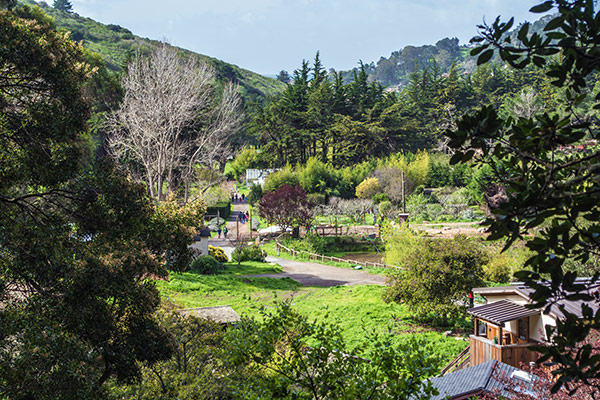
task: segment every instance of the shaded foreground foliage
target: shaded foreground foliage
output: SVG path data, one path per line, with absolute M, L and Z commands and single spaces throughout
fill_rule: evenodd
M 132 396 L 143 399 L 181 398 L 242 399 L 370 399 L 429 398 L 434 391 L 423 379 L 437 372 L 439 360 L 424 356 L 428 347 L 415 339 L 401 345 L 392 345 L 388 337 L 367 334 L 364 344 L 354 351 L 348 351 L 339 331 L 334 325 L 312 321 L 294 311 L 288 303 L 281 303 L 271 311 L 264 310 L 261 320 L 244 318 L 237 327 L 231 327 L 225 332 L 213 323 L 192 318 L 185 319 L 175 314 L 165 314 L 163 320 L 176 335 L 176 352 L 172 359 L 144 369 L 143 379 L 138 384 L 129 386 L 115 386 L 115 392 L 121 398 Z
M 543 34 L 529 34 L 529 23 L 520 28 L 516 39 L 505 35 L 512 26 L 513 19 L 502 23 L 499 18 L 491 25 L 480 26 L 480 36 L 472 40 L 481 45 L 472 51 L 480 64 L 488 62 L 496 52 L 502 60 L 517 70 L 528 68 L 541 69 L 562 94 L 555 110 L 515 118 L 502 116 L 495 107 L 484 107 L 460 120 L 455 131 L 448 131 L 449 145 L 457 149 L 453 162 L 474 160 L 478 163 L 489 165 L 505 189 L 508 197 L 493 210 L 494 217 L 487 221 L 491 231 L 490 239 L 507 238 L 506 248 L 532 230 L 537 234 L 526 239 L 528 248 L 535 253 L 526 263 L 532 269 L 518 273 L 517 277 L 535 289 L 533 306 L 547 309 L 559 300 L 564 299 L 591 302 L 598 302 L 596 285 L 591 293 L 577 280 L 577 273 L 567 270 L 568 262 L 576 261 L 584 265 L 600 252 L 600 174 L 597 119 L 596 114 L 600 106 L 600 93 L 589 85 L 600 69 L 597 44 L 600 40 L 600 16 L 592 0 L 548 0 L 532 8 L 533 12 L 557 11 L 558 15 L 547 22 Z M 547 337 L 555 337 L 550 346 L 537 348 L 544 356 L 541 360 L 556 363 L 555 373 L 557 381 L 552 390 L 556 391 L 562 386 L 579 382 L 596 386 L 600 375 L 600 357 L 592 355 L 592 346 L 584 341 L 590 331 L 600 327 L 600 314 L 584 304 L 581 308 L 583 319 L 563 309 L 566 318 L 557 322 L 556 328 L 548 327 Z M 581 104 L 587 104 L 594 109 L 589 113 L 582 112 Z M 591 282 L 597 282 L 599 275 L 595 273 Z
M 175 215 L 161 215 L 147 197 L 142 188 L 118 173 L 110 162 L 92 153 L 87 123 L 89 108 L 84 98 L 83 85 L 96 71 L 85 63 L 83 49 L 68 39 L 68 35 L 56 32 L 51 20 L 37 8 L 21 7 L 10 11 L 0 10 L 0 174 L 0 330 L 0 397 L 10 399 L 91 399 L 106 396 L 104 384 L 110 377 L 125 382 L 139 377 L 139 361 L 151 363 L 170 357 L 172 348 L 169 334 L 157 323 L 154 313 L 159 304 L 158 292 L 147 276 L 161 277 L 166 274 L 165 266 L 188 263 L 187 234 L 172 229 L 183 222 Z

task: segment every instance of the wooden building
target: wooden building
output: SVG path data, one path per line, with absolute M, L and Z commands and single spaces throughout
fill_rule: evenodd
M 486 304 L 468 309 L 468 313 L 474 317 L 475 325 L 474 333 L 470 337 L 470 365 L 477 365 L 492 360 L 496 360 L 516 367 L 538 360 L 538 355 L 529 348 L 534 345 L 547 343 L 553 339 L 547 335 L 547 327 L 556 325 L 556 320 L 564 318 L 561 307 L 572 314 L 582 316 L 582 301 L 559 300 L 550 307 L 548 314 L 539 309 L 533 309 L 525 306 L 532 303 L 530 296 L 534 290 L 522 284 L 517 284 L 499 287 L 477 288 L 472 292 L 484 296 Z M 588 286 L 589 293 L 598 289 L 598 284 Z M 595 311 L 598 309 L 598 304 L 585 303 Z

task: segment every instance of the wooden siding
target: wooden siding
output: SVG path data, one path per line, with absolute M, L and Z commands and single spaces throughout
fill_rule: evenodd
M 492 360 L 497 360 L 520 369 L 522 363 L 528 364 L 530 362 L 535 362 L 539 356 L 527 348 L 535 343 L 504 345 L 495 344 L 485 338 L 470 335 L 470 358 L 472 366 L 477 365 Z

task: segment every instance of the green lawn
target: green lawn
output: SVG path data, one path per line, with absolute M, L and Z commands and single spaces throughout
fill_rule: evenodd
M 277 300 L 289 300 L 302 313 L 318 320 L 326 319 L 339 325 L 350 347 L 357 346 L 368 330 L 373 330 L 379 333 L 393 333 L 398 341 L 406 340 L 411 335 L 418 335 L 429 342 L 434 343 L 437 353 L 449 361 L 468 344 L 463 341 L 446 337 L 440 332 L 426 326 L 421 325 L 412 319 L 406 307 L 400 304 L 383 302 L 382 297 L 383 287 L 367 285 L 357 286 L 341 286 L 328 288 L 314 287 L 303 287 L 289 278 L 280 279 L 247 277 L 241 276 L 246 274 L 275 273 L 282 271 L 279 266 L 262 263 L 244 262 L 240 270 L 235 263 L 228 263 L 226 272 L 218 275 L 207 276 L 190 273 L 171 274 L 169 282 L 157 281 L 156 285 L 165 300 L 185 308 L 221 305 L 231 305 L 238 313 L 260 317 L 260 306 L 272 307 Z

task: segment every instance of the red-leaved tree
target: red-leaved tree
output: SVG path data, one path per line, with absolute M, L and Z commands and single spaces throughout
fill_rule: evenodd
M 283 231 L 289 228 L 299 226 L 305 227 L 308 230 L 312 224 L 314 217 L 314 206 L 307 198 L 306 194 L 298 184 L 294 187 L 284 184 L 275 191 L 265 194 L 259 202 L 259 215 L 265 219 L 271 224 L 279 225 Z

